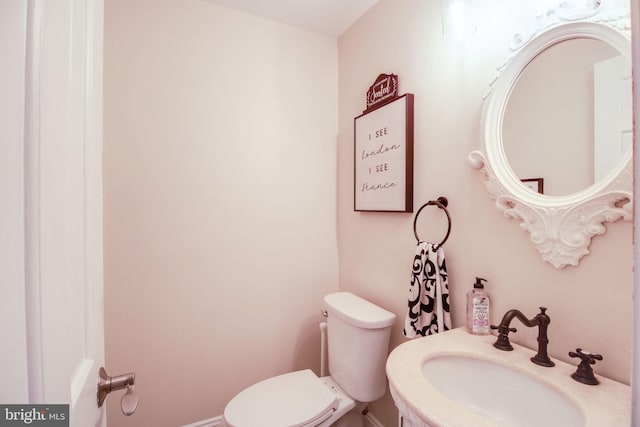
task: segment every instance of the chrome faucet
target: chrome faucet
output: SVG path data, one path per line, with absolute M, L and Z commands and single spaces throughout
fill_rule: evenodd
M 538 326 L 538 351 L 536 355 L 530 359 L 532 362 L 541 366 L 551 367 L 556 364 L 548 357 L 547 350 L 547 346 L 549 341 L 547 335 L 547 329 L 550 322 L 550 317 L 545 313 L 548 308 L 540 307 L 540 312 L 533 319 L 527 319 L 518 309 L 513 309 L 506 312 L 498 326 L 491 325 L 491 329 L 498 329 L 498 338 L 493 346 L 504 351 L 512 351 L 513 347 L 510 343 L 508 336 L 509 332 L 517 332 L 516 328 L 509 327 L 513 318 L 518 318 L 525 326 L 530 327 Z

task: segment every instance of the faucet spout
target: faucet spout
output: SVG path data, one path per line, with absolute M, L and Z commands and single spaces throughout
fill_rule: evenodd
M 509 327 L 514 318 L 518 318 L 525 326 L 530 327 L 538 326 L 538 353 L 530 359 L 534 363 L 543 366 L 550 367 L 555 365 L 553 361 L 548 357 L 547 350 L 549 340 L 548 339 L 547 330 L 550 323 L 550 318 L 546 313 L 547 308 L 540 306 L 540 312 L 533 319 L 527 319 L 521 311 L 513 309 L 506 312 L 498 326 L 491 325 L 491 329 L 498 329 L 498 338 L 493 346 L 504 351 L 510 351 L 514 349 L 510 342 L 508 336 L 509 332 L 517 332 L 516 328 Z

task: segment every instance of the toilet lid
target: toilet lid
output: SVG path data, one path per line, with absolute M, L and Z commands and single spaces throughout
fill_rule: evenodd
M 228 425 L 234 427 L 296 427 L 308 425 L 315 420 L 322 419 L 338 407 L 338 396 L 330 389 L 310 370 L 302 370 L 270 378 L 253 385 L 236 395 L 227 405 L 224 411 L 224 418 Z

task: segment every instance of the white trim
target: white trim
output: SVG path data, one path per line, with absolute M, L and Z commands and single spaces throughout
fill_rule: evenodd
M 222 421 L 223 416 L 218 416 L 216 417 L 215 417 L 200 421 L 198 421 L 194 423 L 182 426 L 183 427 L 221 427 L 223 426 Z
M 213 418 L 203 420 L 190 424 L 182 426 L 181 427 L 223 427 L 222 416 L 218 416 Z M 367 413 L 364 417 L 368 427 L 385 427 L 377 418 L 370 413 Z
M 12 344 L 4 345 L 0 359 L 0 401 L 20 404 L 28 402 L 27 326 L 25 284 L 25 216 L 24 185 L 25 163 L 24 149 L 25 117 L 25 93 L 27 14 L 27 5 L 25 1 L 17 2 L 0 2 L 0 55 L 4 63 L 0 73 L 0 142 L 0 198 L 2 205 L 0 212 L 0 281 L 2 285 L 2 298 L 0 302 L 0 324 L 12 326 L 3 328 L 3 342 Z
M 634 189 L 634 218 L 635 222 L 634 233 L 634 273 L 633 296 L 633 349 L 631 382 L 632 392 L 632 414 L 631 425 L 640 425 L 640 248 L 637 244 L 640 240 L 640 186 L 637 181 L 640 177 L 640 80 L 639 74 L 640 70 L 640 7 L 637 2 L 631 1 L 632 21 L 632 50 L 634 101 L 634 180 L 635 184 Z
M 376 417 L 369 412 L 364 417 L 366 423 L 366 427 L 385 427 Z
M 40 234 L 41 211 L 40 200 L 40 113 L 41 109 L 40 94 L 40 65 L 42 26 L 42 4 L 36 0 L 30 0 L 27 4 L 26 65 L 25 84 L 25 128 L 24 141 L 25 163 L 25 184 L 25 284 L 27 329 L 26 327 L 28 368 L 29 403 L 39 403 L 44 401 L 44 379 L 42 353 L 42 337 L 41 302 L 42 298 L 40 260 L 41 249 Z

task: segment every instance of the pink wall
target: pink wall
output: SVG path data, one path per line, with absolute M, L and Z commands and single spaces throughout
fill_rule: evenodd
M 578 346 L 605 355 L 596 372 L 628 383 L 631 355 L 631 223 L 609 224 L 607 233 L 595 239 L 579 267 L 557 270 L 541 260 L 526 234 L 494 208 L 478 173 L 467 164 L 467 153 L 479 148 L 481 100 L 507 55 L 508 38 L 516 29 L 504 1 L 487 1 L 486 11 L 502 10 L 479 17 L 477 35 L 463 44 L 442 41 L 439 2 L 383 0 L 336 41 L 196 0 L 108 0 L 105 8 L 105 307 L 107 365 L 110 373 L 136 371 L 141 404 L 134 418 L 120 415 L 117 398 L 109 403 L 109 426 L 175 426 L 220 415 L 227 401 L 242 388 L 265 377 L 300 368 L 318 366 L 318 323 L 322 295 L 339 289 L 350 290 L 398 314 L 390 347 L 402 344 L 401 327 L 405 313 L 410 264 L 415 245 L 412 214 L 353 212 L 353 119 L 362 113 L 366 89 L 381 72 L 400 75 L 400 93 L 415 93 L 415 208 L 441 195 L 449 198 L 453 229 L 446 247 L 455 327 L 464 322 L 464 296 L 477 276 L 488 278 L 495 322 L 510 307 L 532 315 L 544 304 L 551 318 L 550 353 L 562 359 Z M 419 222 L 420 237 L 435 241 L 444 234 L 442 216 L 428 208 Z M 396 411 L 388 395 L 372 406 L 372 413 L 388 427 L 396 424 Z M 534 347 L 535 332 L 520 328 L 513 340 Z
M 336 227 L 337 41 L 227 9 L 199 0 L 107 0 L 105 7 L 105 126 L 104 153 L 106 362 L 111 374 L 135 371 L 140 405 L 133 418 L 121 415 L 118 398 L 109 400 L 109 426 L 177 426 L 221 415 L 225 404 L 244 387 L 270 376 L 301 368 L 319 369 L 319 329 L 322 295 L 338 290 Z
M 365 213 L 353 211 L 353 119 L 364 111 L 366 90 L 380 73 L 399 74 L 401 93 L 415 93 L 415 158 L 414 195 L 416 211 L 423 203 L 442 195 L 448 197 L 453 226 L 451 235 L 445 246 L 453 305 L 452 312 L 454 327 L 464 325 L 465 293 L 471 288 L 476 275 L 489 279 L 487 289 L 492 297 L 492 321 L 496 324 L 507 309 L 516 308 L 533 317 L 539 306 L 546 306 L 551 319 L 549 349 L 553 357 L 568 360 L 567 352 L 579 347 L 604 355 L 604 360 L 597 365 L 596 372 L 629 383 L 632 325 L 632 224 L 620 222 L 607 225 L 607 233 L 594 239 L 590 247 L 591 254 L 582 259 L 579 266 L 558 270 L 542 260 L 517 222 L 502 217 L 485 190 L 481 177 L 467 162 L 468 153 L 480 147 L 480 119 L 482 100 L 496 74 L 496 70 L 508 57 L 507 45 L 516 29 L 517 10 L 509 10 L 511 3 L 497 0 L 485 2 L 477 17 L 478 32 L 463 44 L 442 40 L 439 2 L 382 0 L 339 39 L 339 96 L 340 102 L 338 164 L 338 235 L 341 289 L 353 291 L 396 313 L 398 320 L 393 331 L 391 348 L 405 342 L 401 332 L 406 310 L 410 268 L 416 242 L 413 233 L 413 215 L 397 213 Z M 440 240 L 445 231 L 437 209 L 426 209 L 419 220 L 419 234 L 426 240 Z M 391 398 L 387 396 L 372 406 L 372 412 L 387 426 L 395 425 L 397 415 Z M 534 348 L 536 332 L 520 326 L 513 340 Z

